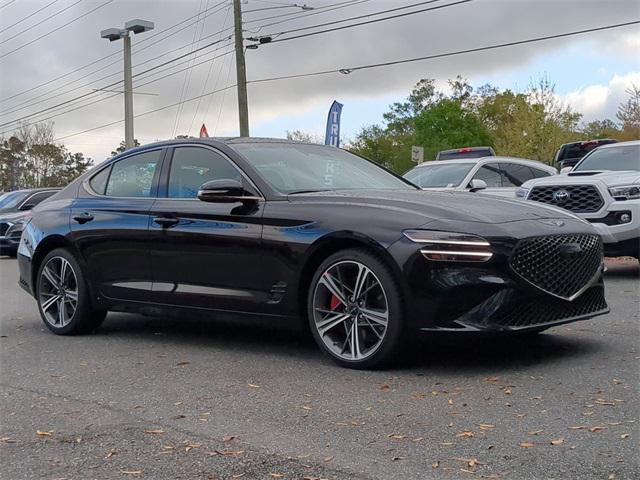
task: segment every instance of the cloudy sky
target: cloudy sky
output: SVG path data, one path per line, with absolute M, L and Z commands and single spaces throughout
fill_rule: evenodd
M 133 37 L 136 115 L 215 91 L 235 83 L 235 67 L 229 38 L 233 15 L 227 0 L 0 0 L 0 119 L 2 136 L 8 135 L 18 119 L 27 122 L 49 119 L 55 122 L 56 136 L 70 148 L 102 161 L 125 135 L 122 122 L 82 134 L 77 133 L 123 119 L 121 84 L 109 85 L 122 79 L 121 40 L 111 43 L 98 36 L 101 29 L 121 26 L 128 20 L 138 18 L 154 21 L 156 30 Z M 550 77 L 562 99 L 584 114 L 584 119 L 613 118 L 625 91 L 632 83 L 640 85 L 640 28 L 633 26 L 591 34 L 375 69 L 249 84 L 251 135 L 284 137 L 286 131 L 299 129 L 323 136 L 327 110 L 334 98 L 343 103 L 343 135 L 351 138 L 363 125 L 380 122 L 389 103 L 402 99 L 419 78 L 435 78 L 443 87 L 448 79 L 460 74 L 476 85 L 489 84 L 521 91 L 542 74 Z M 275 43 L 247 51 L 247 77 L 252 80 L 358 66 L 448 52 L 631 21 L 640 19 L 640 3 L 636 0 L 470 0 L 463 3 L 377 23 Z M 306 0 L 311 11 L 293 7 L 287 0 L 245 0 L 243 5 L 246 36 L 272 34 L 414 4 L 422 4 L 389 15 L 456 3 L 461 0 L 433 0 L 432 4 L 419 0 Z M 143 144 L 181 134 L 196 135 L 203 121 L 212 135 L 237 135 L 237 108 L 234 88 L 136 118 L 135 135 Z M 182 59 L 143 74 L 150 68 L 214 42 L 219 42 Z M 281 34 L 280 39 L 315 30 Z

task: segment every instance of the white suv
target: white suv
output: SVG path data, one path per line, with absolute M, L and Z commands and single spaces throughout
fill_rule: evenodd
M 631 256 L 639 258 L 640 254 L 640 141 L 631 141 L 600 146 L 588 154 L 569 172 L 552 177 L 536 179 L 524 183 L 516 192 L 516 197 L 545 203 L 564 208 L 592 223 L 602 237 L 606 256 Z

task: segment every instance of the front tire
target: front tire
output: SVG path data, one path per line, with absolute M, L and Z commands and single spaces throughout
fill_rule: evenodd
M 100 326 L 106 316 L 106 310 L 93 309 L 91 305 L 88 286 L 80 265 L 73 255 L 65 249 L 56 249 L 47 254 L 38 269 L 36 291 L 36 298 L 41 317 L 48 329 L 57 335 L 71 335 L 91 332 Z
M 356 369 L 368 369 L 382 367 L 397 359 L 404 339 L 405 325 L 401 288 L 392 271 L 381 259 L 364 249 L 348 249 L 333 254 L 320 265 L 311 282 L 307 303 L 309 325 L 315 340 L 322 350 L 341 366 Z

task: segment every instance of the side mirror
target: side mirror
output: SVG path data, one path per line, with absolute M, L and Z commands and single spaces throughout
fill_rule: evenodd
M 560 173 L 561 174 L 563 174 L 568 173 L 572 171 L 573 167 L 567 166 L 569 167 L 565 167 L 561 168 Z
M 469 187 L 469 191 L 471 192 L 475 192 L 486 189 L 487 185 L 485 181 L 480 179 L 472 179 L 470 182 Z
M 244 197 L 245 191 L 241 182 L 234 179 L 220 179 L 207 182 L 200 187 L 197 196 L 198 199 L 206 202 L 231 203 L 253 198 L 254 197 Z
M 33 209 L 36 206 L 33 204 L 24 204 L 18 209 L 21 211 L 25 211 Z

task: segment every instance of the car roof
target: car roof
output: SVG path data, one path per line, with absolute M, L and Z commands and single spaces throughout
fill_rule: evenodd
M 616 143 L 612 143 L 599 146 L 598 149 L 614 148 L 622 146 L 636 146 L 640 145 L 640 140 L 634 140 L 632 141 L 620 142 Z
M 31 193 L 35 193 L 45 191 L 58 191 L 62 189 L 61 187 L 38 187 L 40 188 L 26 189 L 22 189 L 9 192 L 3 192 L 6 193 L 24 193 L 26 194 Z
M 463 164 L 467 163 L 472 164 L 497 162 L 507 162 L 525 165 L 533 167 L 556 171 L 556 168 L 535 160 L 525 159 L 516 157 L 500 156 L 485 156 L 487 157 L 454 159 L 448 160 L 428 161 L 417 165 L 416 168 L 431 165 L 458 164 Z

